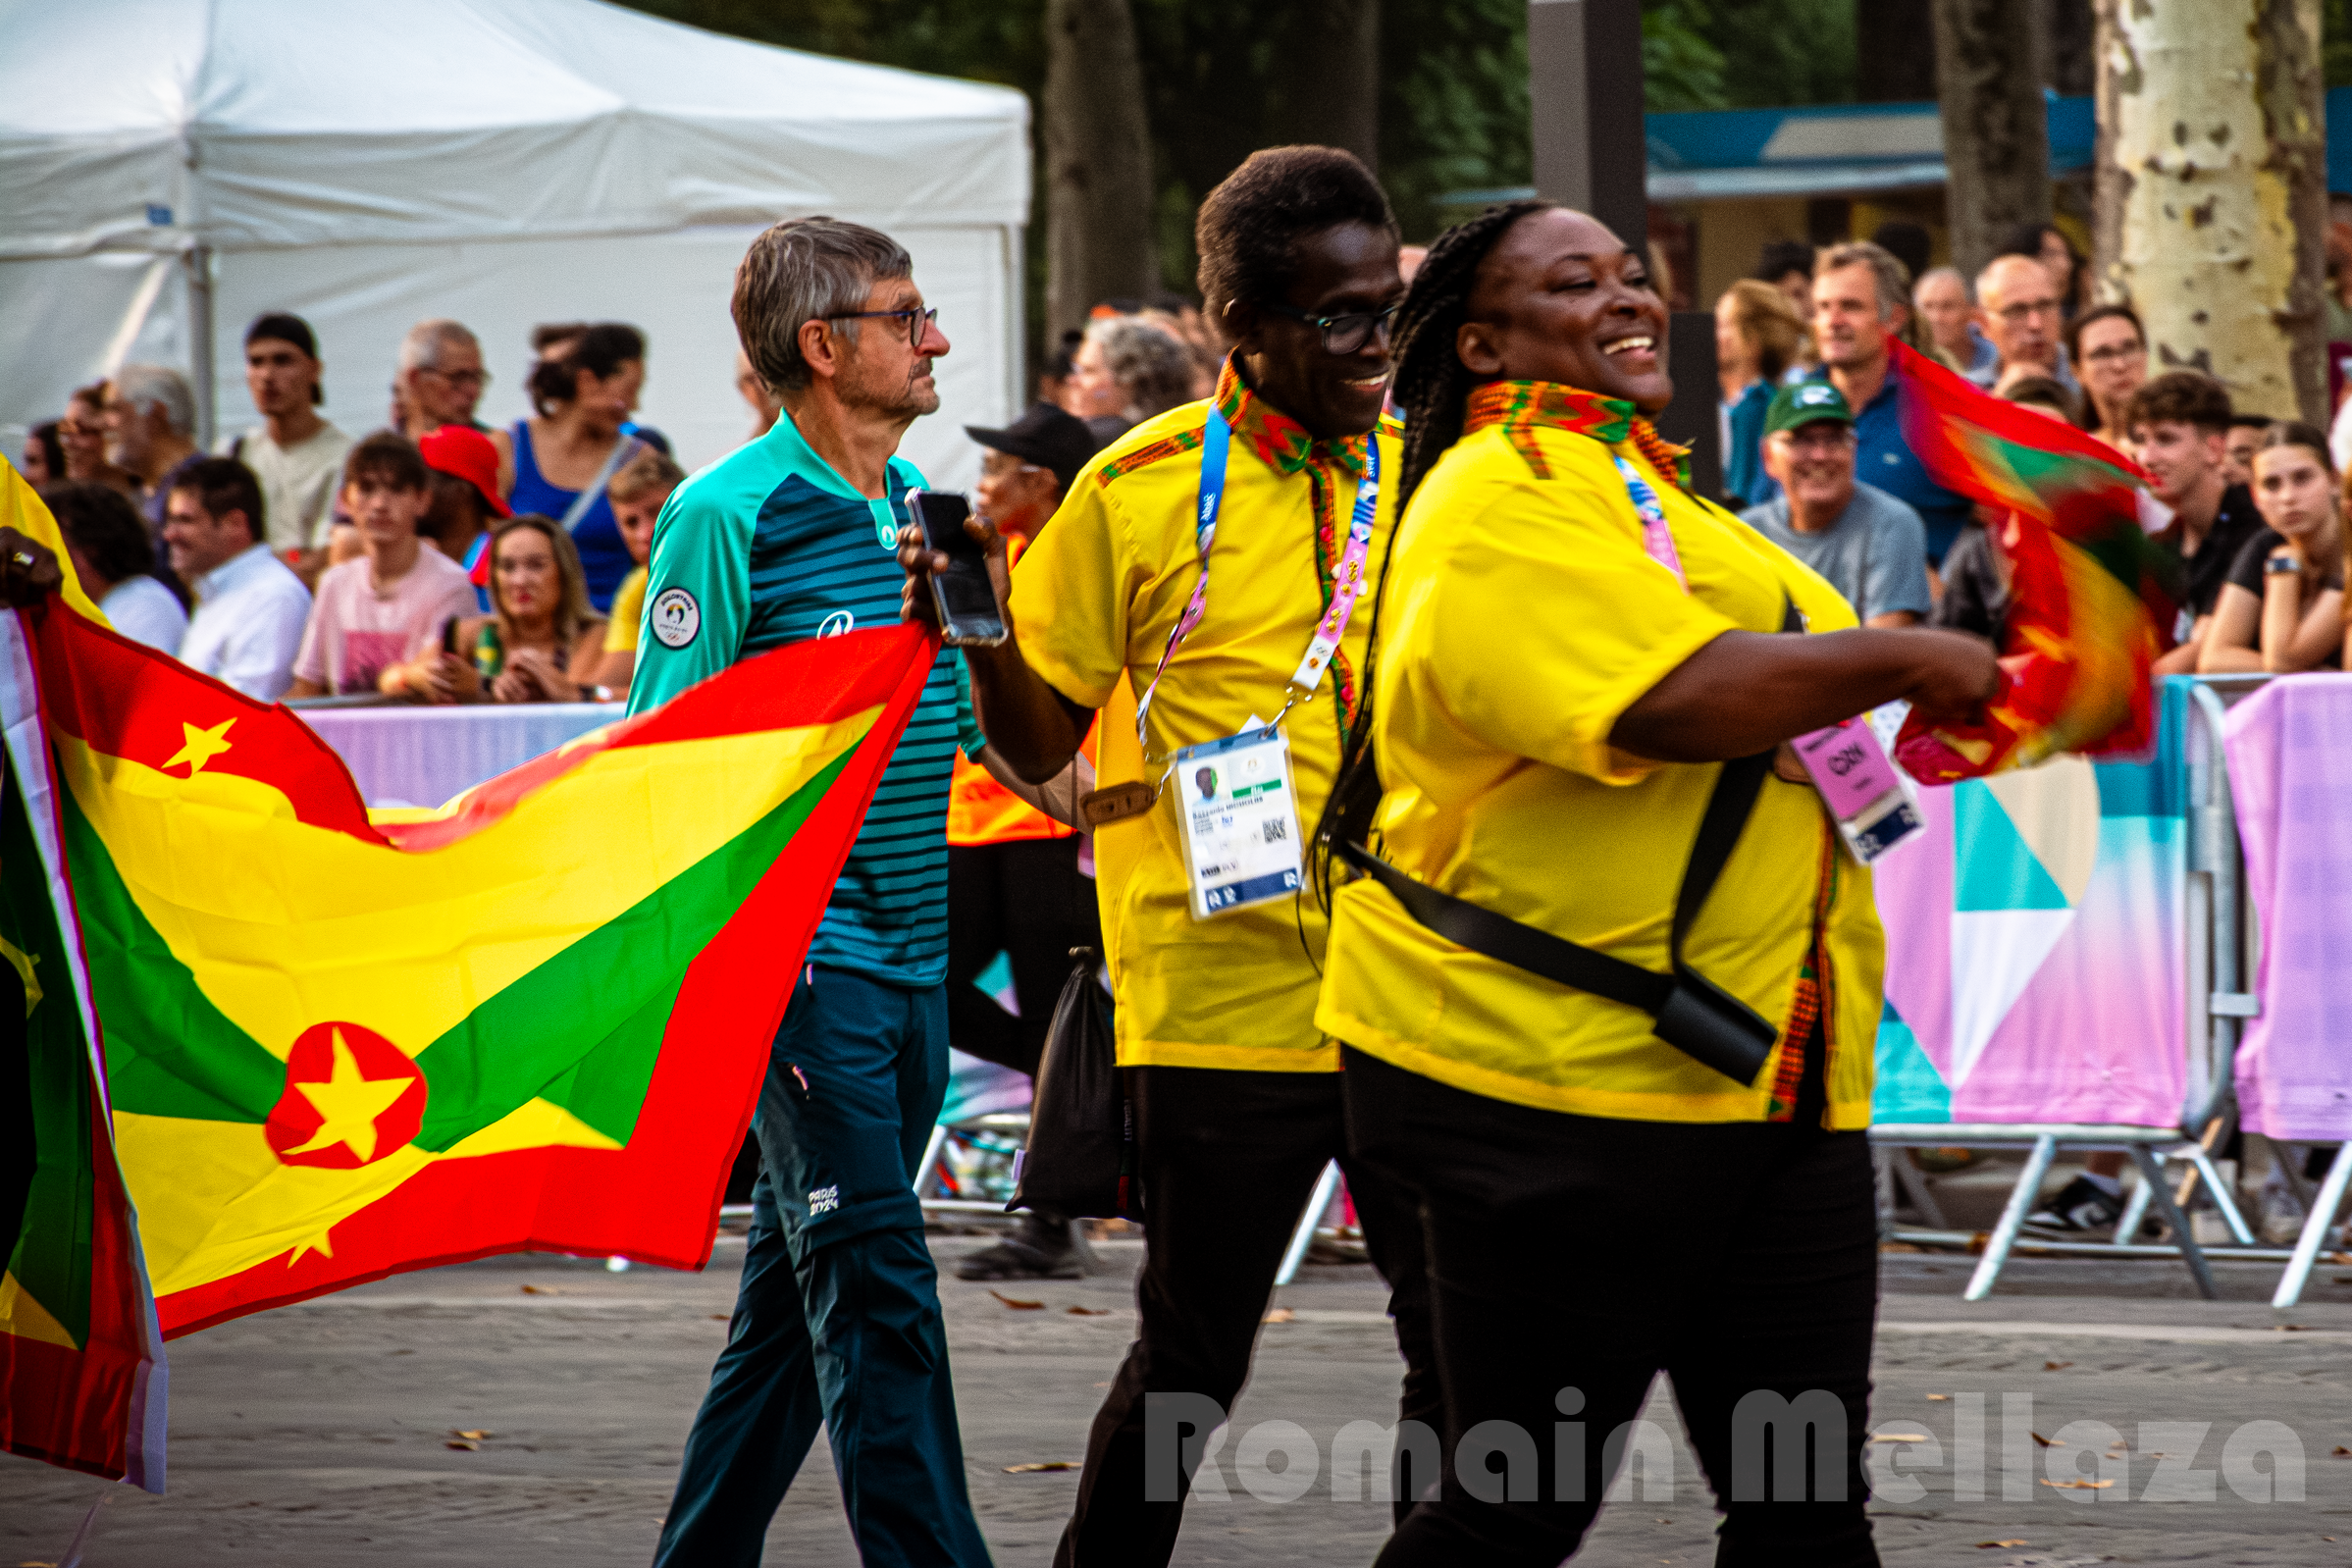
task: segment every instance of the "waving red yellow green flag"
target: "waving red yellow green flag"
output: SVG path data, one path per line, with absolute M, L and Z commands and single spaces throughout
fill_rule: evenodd
M 57 778 L 57 815 L 105 1051 L 114 1130 L 166 1335 L 404 1270 L 528 1247 L 615 1254 L 687 1269 L 707 1261 L 722 1185 L 750 1115 L 792 978 L 936 650 L 912 628 L 856 634 L 777 651 L 470 792 L 441 811 L 367 814 L 341 762 L 303 725 L 69 613 L 52 609 L 33 638 L 42 720 Z

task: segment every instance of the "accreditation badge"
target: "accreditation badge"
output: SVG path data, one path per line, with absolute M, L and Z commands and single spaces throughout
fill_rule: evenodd
M 1166 789 L 1173 801 L 1184 853 L 1192 913 L 1200 919 L 1297 894 L 1301 884 L 1301 839 L 1286 739 L 1278 727 L 1269 725 L 1175 752 Z
M 1842 838 L 1858 862 L 1867 865 L 1925 827 L 1911 782 L 1892 760 L 1874 728 L 1872 714 L 1863 714 L 1796 738 L 1791 746 L 1836 821 Z

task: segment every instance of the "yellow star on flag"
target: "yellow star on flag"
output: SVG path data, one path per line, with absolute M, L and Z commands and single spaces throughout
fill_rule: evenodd
M 209 760 L 231 749 L 232 743 L 225 739 L 225 731 L 236 721 L 234 716 L 209 729 L 203 729 L 183 720 L 183 744 L 180 751 L 161 766 L 165 770 L 184 762 L 188 765 L 190 779 L 201 771 Z
M 286 1152 L 290 1155 L 314 1152 L 340 1143 L 347 1145 L 363 1164 L 374 1160 L 378 1141 L 377 1119 L 406 1092 L 412 1080 L 407 1076 L 386 1079 L 366 1079 L 340 1028 L 333 1035 L 334 1062 L 331 1079 L 321 1082 L 306 1082 L 295 1085 L 325 1120 L 309 1142 Z

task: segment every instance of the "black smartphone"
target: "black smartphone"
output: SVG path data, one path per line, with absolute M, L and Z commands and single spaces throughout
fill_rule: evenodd
M 906 512 L 926 548 L 948 555 L 948 568 L 930 578 L 947 644 L 954 646 L 995 646 L 1009 636 L 982 545 L 965 530 L 970 510 L 968 497 L 964 493 L 909 490 L 905 501 Z

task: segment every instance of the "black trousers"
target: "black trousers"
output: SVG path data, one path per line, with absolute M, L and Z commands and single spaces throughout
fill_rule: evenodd
M 1055 1004 L 1071 967 L 1071 947 L 1102 948 L 1094 881 L 1077 871 L 1079 838 L 950 847 L 950 952 L 947 984 L 950 1041 L 958 1050 L 1034 1076 Z M 1019 1017 L 1015 1019 L 971 982 L 1001 951 L 1009 954 Z
M 1418 1506 L 1379 1557 L 1380 1568 L 1470 1563 L 1551 1568 L 1579 1547 L 1621 1454 L 1608 1437 L 1636 1417 L 1656 1372 L 1668 1373 L 1688 1431 L 1723 1512 L 1717 1565 L 1875 1565 L 1862 1471 L 1877 1284 L 1876 1216 L 1865 1133 L 1821 1131 L 1817 1065 L 1792 1124 L 1682 1124 L 1585 1118 L 1525 1108 L 1456 1089 L 1347 1048 L 1343 1077 L 1357 1160 L 1413 1192 L 1423 1222 L 1438 1366 L 1443 1383 L 1445 1469 L 1440 1499 Z M 1534 1443 L 1522 1484 L 1511 1486 L 1505 1457 L 1457 1462 L 1461 1438 L 1483 1423 L 1509 1423 Z M 1504 1429 L 1488 1428 L 1476 1448 L 1490 1449 Z M 1819 1418 L 1806 1461 L 1805 1417 Z
M 1348 1154 L 1340 1074 L 1144 1067 L 1129 1071 L 1146 1202 L 1146 1260 L 1137 1290 L 1140 1330 L 1092 1426 L 1073 1513 L 1054 1559 L 1059 1568 L 1159 1568 L 1176 1546 L 1189 1471 L 1173 1500 L 1147 1501 L 1145 1400 L 1149 1393 L 1201 1393 L 1227 1411 L 1242 1388 L 1281 1257 L 1326 1162 L 1340 1160 L 1374 1264 L 1391 1288 L 1389 1309 L 1407 1366 L 1399 1416 L 1437 1428 L 1442 1416 L 1434 1368 L 1417 1227 L 1393 1188 Z

